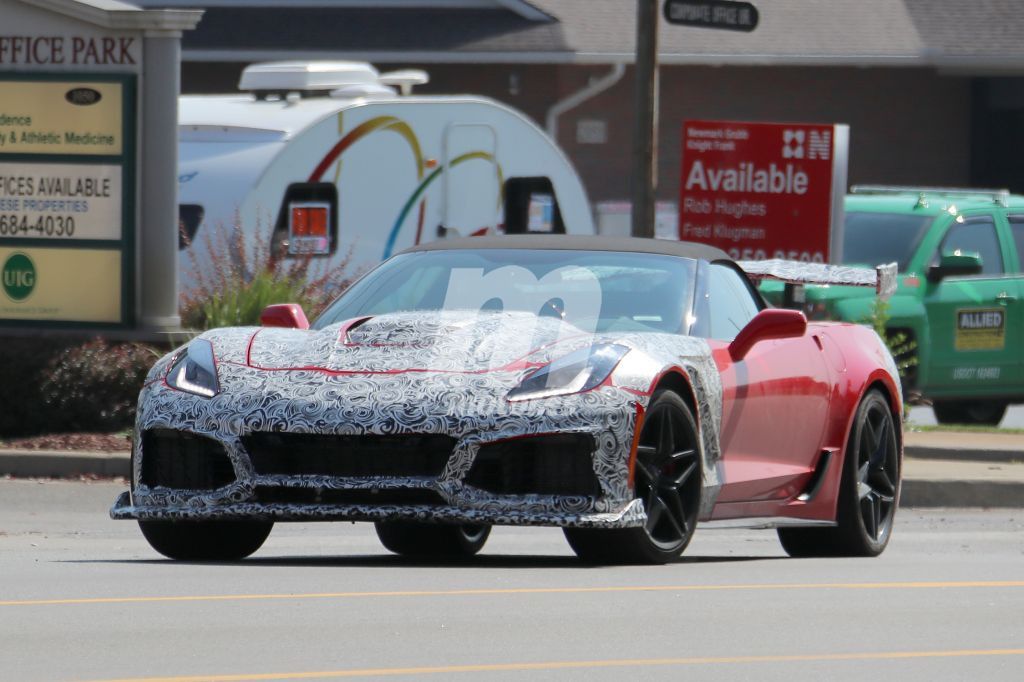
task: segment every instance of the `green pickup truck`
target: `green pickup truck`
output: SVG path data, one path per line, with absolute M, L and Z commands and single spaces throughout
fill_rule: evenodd
M 1024 401 L 1024 198 L 1004 191 L 877 187 L 855 187 L 845 202 L 843 263 L 869 266 L 896 261 L 900 272 L 898 289 L 889 302 L 887 327 L 890 337 L 901 333 L 914 349 L 918 364 L 907 369 L 903 378 L 906 395 L 931 400 L 939 423 L 999 424 L 1009 404 Z M 807 286 L 803 308 L 809 319 L 834 319 L 865 322 L 873 315 L 874 295 L 873 291 L 843 286 Z M 765 296 L 777 303 L 781 300 L 781 285 L 764 285 Z

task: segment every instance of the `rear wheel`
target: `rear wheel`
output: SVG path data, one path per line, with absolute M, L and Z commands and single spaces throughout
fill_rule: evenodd
M 582 560 L 594 563 L 629 563 L 662 564 L 677 558 L 690 542 L 697 522 L 702 484 L 702 473 L 696 424 L 686 403 L 672 391 L 658 391 L 654 395 L 645 417 L 639 441 L 635 466 L 635 492 L 637 498 L 643 500 L 647 518 L 644 527 L 613 529 L 566 528 L 564 532 L 571 547 Z
M 845 456 L 837 509 L 836 528 L 779 528 L 778 534 L 784 549 L 791 556 L 877 556 L 884 550 L 890 538 L 896 509 L 900 475 L 899 452 L 893 417 L 887 401 L 879 391 L 871 390 L 864 398 L 858 408 Z
M 157 552 L 171 559 L 201 561 L 230 561 L 243 559 L 260 548 L 272 530 L 273 522 L 238 520 L 192 521 L 139 520 L 139 526 L 147 541 Z
M 1007 409 L 1007 403 L 999 401 L 937 401 L 932 405 L 937 421 L 941 424 L 976 424 L 997 426 L 1002 420 Z
M 375 527 L 378 537 L 386 549 L 399 555 L 414 557 L 447 557 L 452 558 L 473 556 L 480 551 L 488 539 L 491 528 L 489 525 L 444 525 L 409 522 L 376 522 Z

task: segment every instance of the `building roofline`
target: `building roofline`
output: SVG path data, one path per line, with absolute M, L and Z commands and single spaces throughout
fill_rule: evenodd
M 203 10 L 146 9 L 118 0 L 18 0 L 22 3 L 60 14 L 107 29 L 124 30 L 182 31 L 195 29 L 203 15 Z
M 563 64 L 592 65 L 633 64 L 633 53 L 611 52 L 532 51 L 528 52 L 504 51 L 368 51 L 253 49 L 187 49 L 182 50 L 182 60 L 188 62 L 250 62 L 293 60 L 357 60 L 380 64 L 392 63 L 503 64 Z M 843 55 L 787 54 L 665 53 L 659 55 L 660 65 L 727 66 L 794 66 L 936 68 L 948 72 L 959 71 L 972 74 L 980 69 L 1008 73 L 1024 73 L 1024 54 L 994 58 L 975 58 L 917 54 L 863 54 Z

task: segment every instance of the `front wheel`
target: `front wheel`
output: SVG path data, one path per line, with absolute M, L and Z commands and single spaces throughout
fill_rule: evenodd
M 399 555 L 413 557 L 454 558 L 466 558 L 474 555 L 480 551 L 488 539 L 491 529 L 490 525 L 444 525 L 409 522 L 376 522 L 375 527 L 378 537 L 385 548 Z
M 793 557 L 821 556 L 877 556 L 885 549 L 890 538 L 896 510 L 900 478 L 899 449 L 893 416 L 887 401 L 879 391 L 871 390 L 862 400 L 857 411 L 845 454 L 837 509 L 836 526 L 832 528 L 779 528 L 778 535 L 785 551 Z
M 655 392 L 645 416 L 638 443 L 635 467 L 635 496 L 643 502 L 647 517 L 644 527 L 613 529 L 566 528 L 564 532 L 571 547 L 580 558 L 591 563 L 619 563 L 664 564 L 677 558 L 690 542 L 697 522 L 702 484 L 702 475 L 697 426 L 688 406 L 676 393 L 665 390 Z
M 937 421 L 941 424 L 968 424 L 997 426 L 1002 420 L 1008 407 L 1007 403 L 999 401 L 936 401 L 933 405 L 933 410 Z
M 260 548 L 272 530 L 273 522 L 239 520 L 185 521 L 139 520 L 139 527 L 153 549 L 166 557 L 177 560 L 208 561 L 231 561 L 243 559 Z

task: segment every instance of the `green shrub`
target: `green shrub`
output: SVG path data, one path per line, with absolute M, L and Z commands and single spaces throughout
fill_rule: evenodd
M 5 388 L 0 394 L 0 435 L 7 436 L 24 435 L 45 431 L 52 416 L 42 400 L 40 386 L 49 362 L 68 345 L 66 340 L 45 338 L 9 337 L 2 340 L 3 352 L 0 356 L 0 384 Z
M 104 342 L 99 340 L 83 341 L 79 338 L 15 337 L 3 339 L 4 353 L 0 361 L 0 381 L 9 389 L 0 394 L 0 438 L 75 431 L 115 431 L 130 427 L 134 419 L 135 403 L 146 373 L 161 352 L 140 344 Z
M 137 399 L 148 370 L 160 355 L 159 351 L 145 345 L 133 343 L 114 343 L 97 339 L 78 345 L 68 347 L 50 361 L 45 378 L 40 385 L 43 403 L 59 427 L 52 431 L 112 431 L 130 427 L 134 420 Z
M 889 302 L 877 296 L 872 307 L 871 315 L 865 322 L 871 326 L 886 344 L 895 361 L 900 377 L 905 379 L 909 370 L 918 365 L 917 342 L 902 332 L 888 333 L 887 326 L 891 316 L 889 312 L 890 306 Z
M 271 245 L 268 240 L 255 239 L 248 243 L 245 232 L 237 222 L 233 227 L 216 226 L 205 232 L 202 242 L 194 246 L 207 266 L 193 265 L 185 275 L 190 284 L 181 294 L 181 313 L 183 326 L 192 329 L 206 329 L 228 326 L 258 325 L 260 313 L 268 305 L 278 303 L 299 303 L 311 319 L 352 281 L 347 271 L 350 258 L 346 257 L 338 267 L 327 271 L 323 261 L 314 257 L 284 258 L 284 245 Z M 262 234 L 261 225 L 257 224 L 255 233 Z

